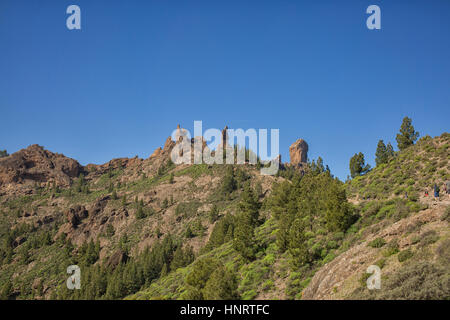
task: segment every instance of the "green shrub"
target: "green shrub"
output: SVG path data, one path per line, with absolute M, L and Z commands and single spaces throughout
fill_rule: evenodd
M 375 266 L 376 265 L 381 269 L 385 266 L 386 260 L 387 259 L 383 259 L 383 258 L 375 262 Z
M 332 240 L 330 241 L 328 241 L 327 245 L 327 249 L 334 249 L 338 248 L 338 245 L 336 241 Z
M 368 244 L 368 245 L 373 248 L 379 248 L 383 247 L 386 243 L 386 241 L 382 238 L 377 238 L 373 240 Z
M 401 251 L 398 255 L 398 260 L 399 262 L 403 262 L 407 260 L 413 256 L 413 252 L 409 249 L 408 249 Z
M 450 223 L 450 206 L 448 206 L 445 211 L 443 215 L 442 213 L 441 219 L 442 221 L 446 221 Z
M 422 234 L 422 238 L 420 242 L 419 247 L 424 247 L 434 243 L 439 239 L 439 235 L 433 229 Z
M 413 244 L 418 244 L 416 243 L 420 242 L 421 239 L 420 236 L 416 236 L 418 235 L 414 236 L 413 236 L 411 240 L 412 245 Z
M 322 261 L 323 264 L 325 264 L 331 261 L 335 258 L 335 254 L 333 253 L 328 253 Z
M 384 256 L 387 257 L 388 257 L 399 252 L 399 247 L 397 239 L 393 239 L 395 240 L 390 241 L 383 253 Z
M 178 204 L 175 211 L 176 215 L 182 215 L 185 217 L 191 217 L 195 215 L 196 215 L 197 211 L 201 204 L 199 202 L 195 201 L 190 201 L 192 202 L 182 202 Z
M 242 299 L 245 300 L 250 300 L 254 299 L 257 295 L 257 292 L 256 291 L 252 289 L 247 291 L 242 294 Z
M 395 212 L 396 206 L 395 204 L 390 204 L 385 206 L 380 209 L 376 216 L 379 219 L 381 219 L 387 216 L 389 217 L 389 216 Z
M 363 286 L 363 288 L 367 287 L 367 282 L 368 278 L 373 274 L 364 272 L 361 277 L 360 276 L 359 282 L 362 288 Z
M 409 265 L 391 276 L 384 282 L 383 289 L 378 292 L 376 298 L 384 300 L 394 300 L 398 299 L 415 300 L 441 300 L 449 298 L 450 287 L 450 283 L 448 280 L 448 272 L 446 272 L 445 267 L 441 267 L 433 264 L 432 262 L 427 261 L 425 262 L 420 262 Z
M 262 286 L 263 291 L 267 291 L 271 290 L 274 286 L 274 285 L 273 281 L 269 279 L 270 280 L 265 281 Z
M 262 261 L 264 265 L 269 266 L 273 265 L 275 261 L 275 258 L 273 254 L 267 254 L 263 259 Z

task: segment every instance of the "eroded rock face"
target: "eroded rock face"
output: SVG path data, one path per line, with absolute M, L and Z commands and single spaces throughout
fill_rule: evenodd
M 99 175 L 112 171 L 126 168 L 140 165 L 142 163 L 143 159 L 141 159 L 136 156 L 137 157 L 131 158 L 119 158 L 113 159 L 108 162 L 104 164 L 99 165 L 93 164 L 89 164 L 85 166 L 85 170 L 90 173 L 95 173 Z
M 162 154 L 162 148 L 160 147 L 158 147 L 153 153 L 150 157 L 150 159 L 153 158 L 157 157 Z
M 71 208 L 65 213 L 68 222 L 70 223 L 73 228 L 75 228 L 80 224 L 82 220 L 88 217 L 88 212 L 84 206 L 77 205 L 77 206 Z
M 77 178 L 83 170 L 82 166 L 75 160 L 67 157 L 61 154 L 51 152 L 38 145 L 32 145 L 27 148 L 19 151 L 7 157 L 0 159 L 0 187 L 11 183 L 18 184 L 29 182 L 33 183 L 35 182 L 40 183 L 53 182 L 60 186 L 69 186 L 72 178 Z
M 124 263 L 128 260 L 128 256 L 125 251 L 120 250 L 116 250 L 108 260 L 105 266 L 115 269 L 119 264 Z
M 95 202 L 89 210 L 89 216 L 94 217 L 103 212 L 103 211 L 107 204 L 110 199 L 110 196 L 108 195 L 96 200 Z
M 295 165 L 300 165 L 307 162 L 308 145 L 305 140 L 301 139 L 299 139 L 291 145 L 289 149 L 290 157 L 290 164 Z

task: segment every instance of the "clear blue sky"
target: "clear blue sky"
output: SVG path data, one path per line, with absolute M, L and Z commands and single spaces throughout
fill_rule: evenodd
M 412 117 L 414 126 L 420 133 L 435 136 L 449 130 L 450 104 L 450 0 L 418 1 L 408 0 L 308 1 L 233 1 L 174 1 L 105 1 L 95 0 L 49 1 L 1 0 L 0 5 L 0 149 L 6 149 L 11 153 L 35 143 L 78 160 L 82 163 L 103 163 L 115 157 L 147 157 L 164 142 L 177 124 L 192 130 L 194 120 L 202 120 L 205 128 L 279 128 L 282 159 L 288 161 L 288 146 L 298 138 L 304 138 L 310 145 L 310 160 L 322 156 L 334 174 L 343 179 L 349 174 L 348 159 L 356 152 L 363 152 L 370 164 L 374 164 L 374 154 L 378 140 L 391 141 L 396 148 L 395 136 L 405 115 Z M 81 7 L 82 31 L 69 31 L 66 27 L 66 9 L 72 3 Z M 366 8 L 372 4 L 380 5 L 382 14 L 381 31 L 366 29 Z

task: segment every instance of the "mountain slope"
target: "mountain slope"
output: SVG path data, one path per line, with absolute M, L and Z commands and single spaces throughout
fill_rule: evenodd
M 450 180 L 450 167 L 449 163 L 450 159 L 450 133 L 443 133 L 441 136 L 433 138 L 429 136 L 422 137 L 416 144 L 398 153 L 387 164 L 383 164 L 376 167 L 368 174 L 356 178 L 348 182 L 348 191 L 350 196 L 359 199 L 385 199 L 397 196 L 402 197 L 407 193 L 409 197 L 423 197 L 425 190 L 431 193 L 433 185 L 436 183 L 442 187 L 445 181 Z
M 445 298 L 449 296 L 449 199 L 444 197 L 439 203 L 431 199 L 431 185 L 449 180 L 449 133 L 434 138 L 425 137 L 409 148 L 399 153 L 388 163 L 375 168 L 365 175 L 343 183 L 331 176 L 320 161 L 298 166 L 284 165 L 278 176 L 262 176 L 257 165 L 174 165 L 170 160 L 170 153 L 175 144 L 170 138 L 147 159 L 131 158 L 114 159 L 105 164 L 80 166 L 75 160 L 32 146 L 0 160 L 0 297 L 11 299 L 193 299 L 231 297 L 245 299 Z M 81 290 L 71 291 L 65 287 L 66 269 L 71 263 L 81 266 L 84 284 Z M 373 263 L 382 268 L 383 289 L 375 292 L 365 288 L 366 270 Z M 410 278 L 421 285 L 414 288 Z M 424 190 L 430 191 L 430 197 L 424 197 Z

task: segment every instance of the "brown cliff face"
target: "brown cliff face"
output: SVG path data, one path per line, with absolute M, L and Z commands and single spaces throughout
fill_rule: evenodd
M 305 140 L 301 139 L 299 139 L 291 145 L 289 149 L 290 157 L 290 164 L 295 165 L 300 165 L 307 162 L 308 145 Z
M 75 160 L 67 157 L 61 154 L 51 152 L 38 145 L 32 145 L 27 148 L 19 151 L 7 157 L 0 159 L 0 187 L 11 183 L 18 184 L 25 184 L 28 182 L 35 183 L 39 183 L 53 182 L 60 186 L 66 186 L 70 185 L 71 179 L 78 177 L 81 172 L 83 172 L 83 167 Z

